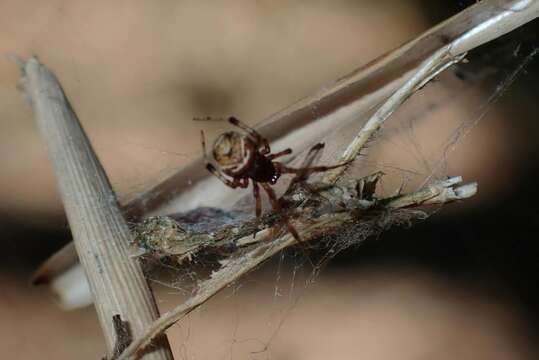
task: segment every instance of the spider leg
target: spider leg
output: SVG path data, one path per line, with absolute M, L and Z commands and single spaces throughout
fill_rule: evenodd
M 256 236 L 260 220 L 262 211 L 260 192 L 259 187 L 256 181 L 252 180 L 253 186 L 253 194 L 255 201 L 255 212 L 256 216 L 255 225 L 255 230 L 253 234 L 253 238 L 257 237 Z
M 281 206 L 278 200 L 274 191 L 271 187 L 271 186 L 266 183 L 261 183 L 261 185 L 266 192 L 269 198 L 272 205 L 273 210 L 276 212 L 280 212 L 281 210 Z M 301 244 L 302 240 L 296 229 L 294 227 L 290 222 L 286 216 L 283 221 L 284 221 L 288 229 L 288 230 L 296 240 Z
M 222 121 L 225 119 L 221 117 L 204 116 L 206 117 L 193 117 L 193 120 L 196 121 Z
M 307 250 L 301 237 L 295 228 L 290 222 L 287 216 L 283 214 L 283 221 L 286 225 L 288 230 L 295 239 L 300 246 L 304 254 L 313 268 L 316 269 L 317 267 L 312 260 L 308 254 Z M 269 184 L 265 183 L 261 183 L 261 185 L 266 192 L 269 198 L 272 205 L 273 210 L 277 212 L 281 211 L 281 206 L 278 200 L 274 191 Z
M 307 170 L 309 168 L 325 145 L 324 143 L 320 142 L 313 146 L 308 152 L 300 168 L 298 168 L 302 170 L 295 173 L 296 175 L 291 181 L 288 187 L 287 191 L 297 183 L 307 180 L 308 176 L 310 175 Z
M 264 189 L 268 196 L 270 200 L 273 210 L 277 212 L 281 210 L 281 206 L 274 191 L 271 187 L 271 186 L 266 183 L 260 183 L 263 189 Z
M 252 180 L 253 186 L 253 195 L 255 199 L 255 211 L 257 222 L 260 220 L 262 209 L 261 204 L 261 200 L 259 187 L 256 181 Z
M 271 150 L 267 139 L 265 138 L 255 130 L 242 122 L 238 119 L 234 117 L 230 117 L 228 120 L 231 124 L 240 128 L 248 133 L 256 142 L 259 147 L 261 147 L 260 152 L 263 155 L 270 154 Z
M 244 188 L 248 188 L 249 182 L 249 178 L 241 178 L 239 181 L 239 187 Z
M 209 172 L 220 180 L 226 185 L 234 189 L 238 187 L 240 187 L 245 188 L 245 187 L 241 180 L 236 178 L 233 178 L 233 180 L 228 179 L 225 175 L 216 169 L 210 162 L 206 163 L 206 168 Z
M 308 152 L 301 167 L 303 168 L 308 167 L 312 164 L 318 154 L 325 146 L 325 144 L 321 142 L 320 142 L 311 147 L 311 148 Z
M 268 160 L 272 160 L 282 156 L 287 155 L 292 153 L 292 149 L 290 148 L 288 148 L 280 152 L 273 154 L 271 154 L 267 156 Z

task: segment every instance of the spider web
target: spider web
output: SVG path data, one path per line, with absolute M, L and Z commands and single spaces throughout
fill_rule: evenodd
M 471 61 L 447 71 L 415 95 L 394 114 L 380 132 L 371 140 L 359 161 L 346 175 L 349 179 L 364 176 L 380 170 L 385 173 L 379 195 L 415 189 L 435 179 L 441 179 L 448 175 L 464 175 L 465 180 L 476 180 L 476 175 L 462 155 L 479 151 L 477 143 L 492 146 L 480 139 L 493 126 L 500 136 L 507 136 L 504 117 L 496 106 L 496 102 L 510 87 L 538 52 L 536 48 L 524 52 L 521 43 L 512 43 L 504 47 L 503 52 L 512 59 L 503 67 L 491 64 L 479 55 L 470 54 Z M 309 268 L 304 254 L 296 249 L 284 252 L 263 266 L 253 275 L 248 276 L 219 295 L 207 305 L 198 309 L 185 320 L 169 330 L 169 334 L 181 339 L 181 358 L 213 358 L 232 359 L 263 359 L 278 357 L 282 353 L 294 353 L 294 326 L 300 318 L 306 321 L 297 305 L 305 299 L 302 295 L 308 291 L 310 299 L 316 291 L 321 267 L 315 269 Z M 161 305 L 165 310 L 173 307 L 190 295 L 193 289 L 185 284 L 193 283 L 207 275 L 211 267 L 198 271 L 179 267 L 172 262 L 157 260 L 160 266 L 152 268 L 149 277 L 153 283 L 163 286 L 166 290 L 161 293 Z M 341 127 L 322 138 L 327 147 L 318 162 L 332 164 L 367 119 Z M 360 245 L 357 229 L 350 228 L 338 236 L 320 240 L 322 248 L 317 251 L 318 261 L 323 265 L 347 248 Z M 479 131 L 478 127 L 484 119 L 491 122 Z M 492 152 L 507 151 L 503 147 Z M 492 142 L 500 145 L 499 138 Z M 205 342 L 212 338 L 210 346 Z

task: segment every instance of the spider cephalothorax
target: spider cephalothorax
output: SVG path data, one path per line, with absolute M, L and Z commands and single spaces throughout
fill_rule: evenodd
M 259 188 L 259 183 L 267 194 L 274 211 L 281 211 L 281 205 L 271 185 L 275 184 L 282 174 L 295 174 L 298 181 L 306 180 L 309 175 L 316 172 L 322 172 L 346 165 L 346 163 L 332 166 L 311 166 L 310 162 L 301 168 L 291 168 L 273 159 L 289 154 L 293 151 L 289 148 L 272 155 L 268 141 L 256 131 L 234 117 L 227 119 L 231 124 L 244 130 L 246 134 L 233 131 L 225 132 L 218 137 L 213 146 L 213 156 L 218 165 L 217 169 L 207 157 L 204 134 L 202 131 L 202 145 L 208 171 L 218 178 L 226 185 L 232 188 L 247 188 L 251 179 L 256 205 L 256 218 L 260 218 L 262 209 Z M 284 221 L 295 238 L 300 242 L 300 237 L 286 217 Z M 311 150 L 314 154 L 323 148 L 323 144 L 316 144 Z

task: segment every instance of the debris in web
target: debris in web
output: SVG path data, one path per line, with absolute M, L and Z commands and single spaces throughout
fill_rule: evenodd
M 274 227 L 280 224 L 280 216 L 287 216 L 302 235 L 303 241 L 316 247 L 316 241 L 321 239 L 334 245 L 328 256 L 360 242 L 394 225 L 408 225 L 415 221 L 423 220 L 439 205 L 471 197 L 477 192 L 477 183 L 461 184 L 462 177 L 452 177 L 431 184 L 415 192 L 382 198 L 376 198 L 376 186 L 384 174 L 376 173 L 369 176 L 343 184 L 309 183 L 298 183 L 283 196 L 283 209 L 287 214 L 268 213 L 258 222 L 252 220 L 241 222 L 230 221 L 239 214 L 217 209 L 202 209 L 199 215 L 196 210 L 187 214 L 174 215 L 179 222 L 169 217 L 154 217 L 136 227 L 135 245 L 146 255 L 173 258 L 182 263 L 186 260 L 200 262 L 199 256 L 216 255 L 219 266 L 204 280 L 198 279 L 197 289 L 188 300 L 171 312 L 165 314 L 156 322 L 149 335 L 141 340 L 148 341 L 172 324 L 171 319 L 178 320 L 206 301 L 218 291 L 251 270 L 283 249 L 296 244 L 296 238 L 285 232 L 275 232 Z M 206 225 L 200 225 L 194 230 L 189 230 L 193 218 L 206 217 L 209 212 L 216 216 Z M 169 236 L 156 242 L 153 232 L 156 227 L 159 236 Z M 134 342 L 134 348 L 144 347 L 143 343 Z M 186 238 L 191 239 L 188 246 L 182 245 Z
M 335 244 L 339 244 L 339 251 L 361 242 L 369 236 L 379 233 L 394 225 L 407 225 L 428 217 L 430 207 L 468 198 L 474 195 L 477 189 L 477 183 L 460 184 L 462 177 L 451 177 L 445 180 L 435 182 L 415 192 L 377 199 L 376 192 L 377 185 L 384 173 L 378 172 L 360 179 L 347 181 L 343 184 L 332 185 L 320 182 L 311 183 L 301 182 L 294 185 L 281 198 L 283 213 L 266 213 L 260 222 L 250 218 L 250 214 L 240 211 L 203 207 L 186 213 L 151 217 L 136 226 L 134 230 L 134 244 L 139 255 L 173 259 L 179 264 L 189 261 L 201 262 L 199 257 L 215 257 L 221 266 L 227 265 L 233 257 L 240 257 L 246 252 L 263 242 L 271 243 L 271 237 L 284 232 L 274 228 L 280 226 L 282 216 L 290 217 L 295 225 L 305 233 L 304 237 L 311 247 L 317 247 L 317 240 L 332 244 L 330 254 L 337 254 Z

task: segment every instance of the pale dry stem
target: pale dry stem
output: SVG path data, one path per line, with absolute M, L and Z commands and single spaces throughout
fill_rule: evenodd
M 387 99 L 383 105 L 375 112 L 345 150 L 340 159 L 339 163 L 347 163 L 347 165 L 337 168 L 331 171 L 323 178 L 323 182 L 330 184 L 334 184 L 343 174 L 349 166 L 357 157 L 374 134 L 380 129 L 383 124 L 390 116 L 394 112 L 412 95 L 437 75 L 450 66 L 464 59 L 465 53 L 458 56 L 451 55 L 451 46 L 449 45 L 440 49 L 422 63 L 415 74 Z

